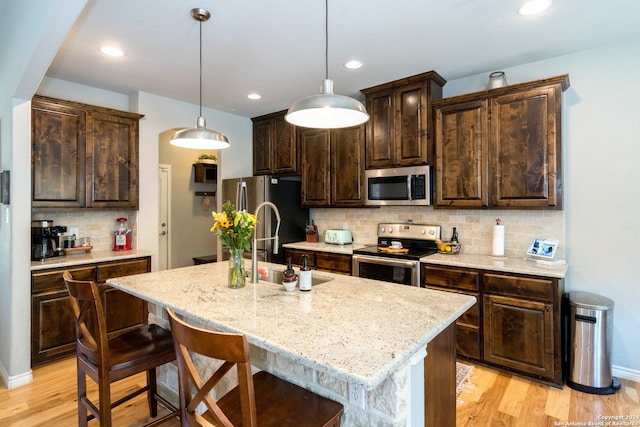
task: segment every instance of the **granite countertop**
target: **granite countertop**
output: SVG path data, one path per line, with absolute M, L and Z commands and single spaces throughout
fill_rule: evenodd
M 240 289 L 230 289 L 227 285 L 228 262 L 220 262 L 110 279 L 107 283 L 158 305 L 173 308 L 177 313 L 201 320 L 214 329 L 245 334 L 250 343 L 273 352 L 282 353 L 318 371 L 326 372 L 370 390 L 378 385 L 475 303 L 475 297 L 452 293 L 406 286 L 324 272 L 312 274 L 333 280 L 312 287 L 311 292 L 286 292 L 282 285 L 260 281 Z M 260 263 L 260 267 L 282 270 L 283 265 Z
M 106 250 L 108 251 L 93 251 L 89 253 L 76 253 L 65 256 L 50 258 L 40 261 L 32 261 L 30 267 L 31 271 L 53 268 L 57 268 L 70 266 L 103 262 L 150 256 L 153 254 L 148 251 L 139 250 L 117 251 Z
M 328 252 L 341 254 L 352 255 L 354 249 L 359 249 L 368 245 L 355 243 L 342 245 L 332 244 L 328 244 L 324 242 L 310 242 L 302 241 L 300 242 L 289 243 L 283 244 L 283 247 L 288 248 L 304 250 L 309 250 L 321 252 Z
M 461 253 L 456 255 L 438 254 L 434 254 L 421 258 L 421 263 L 449 266 L 473 268 L 477 269 L 498 271 L 558 278 L 565 278 L 568 268 L 568 264 L 554 265 L 547 265 L 530 261 L 526 261 L 522 258 L 496 258 L 485 255 L 467 254 Z

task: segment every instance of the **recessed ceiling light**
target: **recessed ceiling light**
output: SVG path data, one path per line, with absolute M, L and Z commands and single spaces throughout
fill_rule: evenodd
M 109 56 L 120 57 L 124 55 L 123 51 L 115 47 L 109 46 L 104 46 L 100 48 L 100 51 L 104 54 Z
M 261 95 L 260 95 L 256 93 L 252 93 L 247 96 L 249 99 L 256 100 L 261 99 Z
M 344 66 L 349 69 L 357 69 L 361 67 L 362 67 L 363 63 L 357 60 L 352 60 L 345 63 Z
M 551 4 L 551 0 L 531 0 L 524 4 L 518 9 L 518 13 L 525 16 L 539 13 L 549 8 Z

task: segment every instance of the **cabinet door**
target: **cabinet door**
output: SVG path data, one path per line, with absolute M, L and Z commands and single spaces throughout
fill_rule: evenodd
M 301 158 L 301 203 L 303 207 L 325 207 L 330 206 L 331 200 L 330 187 L 330 134 L 329 130 L 321 129 L 305 129 L 298 129 L 298 138 L 300 146 Z
M 316 255 L 316 266 L 318 270 L 323 270 L 335 273 L 340 273 L 348 275 L 351 275 L 352 256 L 348 255 L 323 252 L 318 252 Z
M 253 126 L 253 171 L 254 175 L 264 175 L 271 174 L 273 169 L 272 158 L 272 132 L 273 128 L 271 119 L 255 120 Z
M 490 174 L 496 178 L 492 183 L 492 205 L 500 207 L 561 207 L 560 184 L 561 180 L 559 175 L 561 154 L 560 141 L 560 116 L 561 86 L 557 85 L 523 91 L 496 97 L 491 102 L 491 135 Z
M 66 290 L 40 293 L 32 295 L 31 316 L 31 357 L 32 367 L 72 354 L 75 350 L 75 323 L 69 295 Z
M 428 158 L 428 129 L 427 112 L 429 104 L 427 102 L 427 87 L 423 81 L 402 86 L 396 89 L 394 94 L 395 110 L 394 138 L 395 144 L 395 166 L 413 166 L 427 164 Z
M 435 138 L 436 206 L 443 207 L 487 207 L 489 202 L 488 191 L 488 162 L 487 158 L 488 150 L 488 100 L 478 100 L 439 107 L 435 108 Z
M 118 334 L 142 325 L 147 323 L 147 305 L 146 301 L 124 292 L 104 284 L 104 282 L 110 278 L 150 272 L 150 258 L 144 258 L 142 259 L 136 259 L 112 262 L 98 265 L 97 270 L 97 282 L 99 283 L 102 296 L 103 307 L 107 321 L 107 331 L 111 334 Z
M 332 206 L 343 207 L 354 206 L 363 206 L 365 201 L 364 196 L 364 126 L 360 126 L 351 128 L 331 130 L 331 194 Z
M 378 92 L 367 94 L 367 110 L 370 115 L 370 119 L 366 124 L 366 169 L 385 168 L 393 166 L 395 152 L 393 143 L 394 133 L 394 110 L 393 106 L 394 94 L 393 89 L 389 89 Z
M 87 153 L 86 202 L 87 207 L 114 207 L 126 209 L 136 209 L 138 205 L 138 118 L 119 114 L 93 111 L 87 115 Z
M 286 121 L 283 115 L 273 119 L 273 135 L 274 139 L 272 144 L 274 156 L 273 161 L 273 174 L 292 174 L 298 172 L 297 161 L 297 147 L 295 135 L 295 127 Z
M 32 207 L 84 207 L 85 201 L 85 129 L 86 116 L 84 111 L 75 106 L 62 104 L 34 99 L 32 103 Z
M 485 294 L 483 300 L 484 308 L 483 312 L 484 322 L 484 360 L 493 363 L 551 380 L 555 380 L 554 363 L 554 336 L 553 305 L 549 303 L 530 301 L 494 295 Z

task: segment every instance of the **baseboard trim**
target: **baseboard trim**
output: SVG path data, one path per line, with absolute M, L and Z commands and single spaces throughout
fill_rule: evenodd
M 631 369 L 624 367 L 612 365 L 612 372 L 613 376 L 629 380 L 640 383 L 640 371 Z
M 13 376 L 9 376 L 2 362 L 0 362 L 0 377 L 8 389 L 11 389 L 22 385 L 27 384 L 33 381 L 33 376 L 32 369 L 26 372 L 18 375 Z

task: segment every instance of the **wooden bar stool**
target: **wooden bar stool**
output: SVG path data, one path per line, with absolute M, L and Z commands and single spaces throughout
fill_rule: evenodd
M 76 326 L 78 408 L 78 426 L 87 426 L 88 421 L 94 418 L 98 419 L 101 427 L 111 427 L 111 409 L 146 391 L 151 417 L 156 417 L 158 401 L 172 412 L 148 425 L 157 425 L 171 418 L 177 417 L 180 411 L 157 393 L 155 368 L 176 359 L 171 332 L 155 324 L 142 326 L 112 338 L 108 338 L 105 318 L 99 290 L 95 282 L 74 280 L 69 272 L 65 270 L 63 277 L 69 293 Z M 147 375 L 147 384 L 112 403 L 111 398 L 111 383 L 145 371 Z M 86 375 L 98 384 L 99 402 L 98 408 L 87 396 Z
M 344 411 L 342 404 L 323 397 L 283 380 L 267 372 L 262 371 L 252 376 L 249 353 L 249 345 L 245 335 L 239 334 L 222 333 L 198 328 L 190 325 L 179 319 L 171 309 L 167 309 L 175 345 L 178 366 L 180 402 L 182 409 L 182 426 L 265 427 L 339 427 L 341 417 Z M 209 394 L 213 387 L 236 365 L 239 385 L 216 401 Z M 224 362 L 205 382 L 198 373 L 190 353 L 195 353 Z M 196 411 L 201 402 L 207 409 L 201 414 Z

